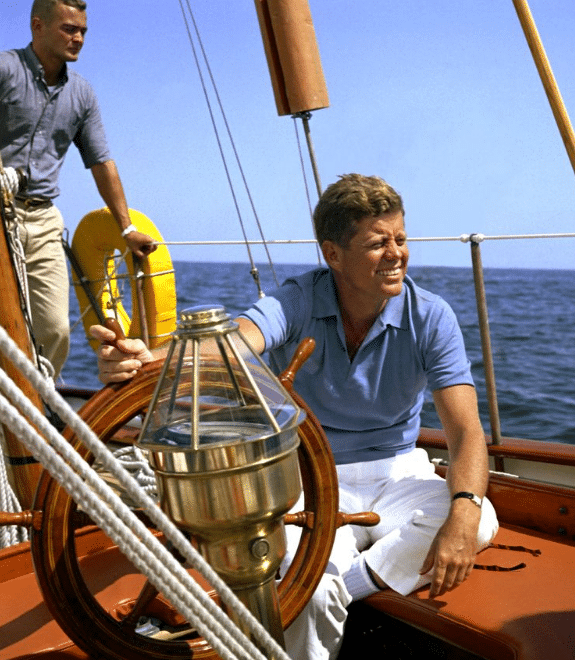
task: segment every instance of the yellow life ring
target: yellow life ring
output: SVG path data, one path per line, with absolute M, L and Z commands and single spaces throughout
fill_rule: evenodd
M 133 259 L 129 254 L 126 263 L 131 287 L 132 309 L 132 319 L 127 313 L 120 299 L 113 257 L 115 252 L 124 253 L 127 247 L 118 225 L 108 207 L 88 213 L 83 217 L 75 231 L 71 247 L 76 261 L 97 305 L 105 318 L 116 318 L 128 338 L 142 337 L 139 307 L 137 303 L 137 286 Z M 174 271 L 169 252 L 165 245 L 158 245 L 155 251 L 142 260 L 143 297 L 149 338 L 149 348 L 154 348 L 166 342 L 176 327 L 176 291 Z M 89 327 L 100 322 L 82 285 L 76 275 L 73 280 L 87 338 L 95 351 L 99 343 L 88 335 Z M 139 231 L 162 243 L 163 238 L 151 220 L 140 212 L 129 209 L 131 221 Z

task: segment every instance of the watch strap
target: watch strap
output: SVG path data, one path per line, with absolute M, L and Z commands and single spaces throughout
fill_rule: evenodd
M 457 499 L 464 498 L 471 500 L 475 505 L 481 508 L 482 504 L 482 498 L 473 493 L 469 492 L 462 491 L 453 495 L 452 500 L 453 501 Z
M 121 231 L 121 236 L 124 237 L 128 234 L 132 232 L 138 231 L 136 227 L 132 224 L 129 224 L 128 226 Z

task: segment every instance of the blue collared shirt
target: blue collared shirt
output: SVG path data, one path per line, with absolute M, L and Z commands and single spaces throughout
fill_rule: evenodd
M 316 342 L 315 351 L 296 376 L 293 386 L 319 419 L 330 441 L 336 462 L 341 463 L 376 460 L 408 451 L 414 447 L 418 437 L 425 388 L 436 389 L 459 384 L 473 384 L 469 362 L 466 356 L 462 335 L 454 313 L 443 299 L 420 288 L 407 275 L 400 295 L 389 300 L 367 335 L 353 360 L 349 360 L 334 282 L 330 270 L 320 268 L 286 281 L 283 286 L 257 302 L 243 314 L 258 326 L 264 336 L 272 370 L 278 374 L 286 368 L 299 342 L 310 335 Z
M 42 67 L 30 44 L 27 48 L 0 52 L 0 149 L 4 166 L 19 167 L 25 170 L 29 178 L 26 195 L 54 198 L 59 194 L 58 181 L 59 173 L 69 146 L 73 141 L 79 150 L 86 169 L 108 160 L 110 156 L 95 93 L 87 81 L 65 65 L 59 83 L 50 91 L 46 83 Z

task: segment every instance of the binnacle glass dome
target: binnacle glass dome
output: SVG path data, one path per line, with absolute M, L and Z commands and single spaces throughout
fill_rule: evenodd
M 190 307 L 181 312 L 177 328 L 170 343 L 165 363 L 144 422 L 139 442 L 142 447 L 164 455 L 180 452 L 200 452 L 210 446 L 214 448 L 241 444 L 245 455 L 240 459 L 252 461 L 279 453 L 292 446 L 297 429 L 304 416 L 287 391 L 238 331 L 238 324 L 231 319 L 223 306 L 205 306 Z M 209 469 L 204 460 L 199 460 L 198 469 Z

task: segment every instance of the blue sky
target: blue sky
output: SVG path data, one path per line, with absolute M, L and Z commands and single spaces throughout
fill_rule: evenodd
M 311 126 L 323 186 L 335 180 L 338 174 L 354 171 L 383 176 L 405 197 L 407 230 L 411 236 L 456 236 L 477 231 L 488 235 L 575 232 L 575 179 L 511 1 L 432 0 L 362 0 L 309 0 L 332 107 L 314 113 Z M 152 218 L 167 241 L 241 239 L 241 232 L 216 145 L 178 1 L 91 0 L 88 4 L 88 36 L 75 69 L 91 81 L 98 95 L 111 149 L 120 171 L 130 205 Z M 253 1 L 197 0 L 192 7 L 264 231 L 267 239 L 312 238 L 312 233 L 292 118 L 277 116 Z M 568 111 L 575 112 L 575 5 L 572 0 L 531 0 L 530 5 Z M 574 238 L 542 241 L 488 242 L 482 248 L 484 265 L 536 268 L 573 268 Z M 71 234 L 83 214 L 102 205 L 90 176 L 72 148 L 62 173 L 59 204 Z M 20 47 L 29 43 L 29 3 L 22 0 L 1 0 L 0 49 Z M 412 264 L 469 265 L 469 248 L 459 243 L 412 244 Z M 175 260 L 245 260 L 245 249 L 172 247 Z M 271 248 L 277 262 L 314 262 L 315 254 L 311 247 Z M 242 192 L 238 194 L 249 237 L 258 238 L 250 208 Z

